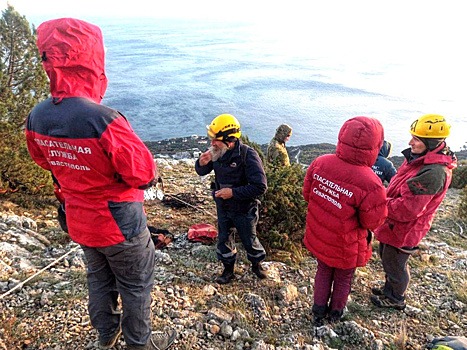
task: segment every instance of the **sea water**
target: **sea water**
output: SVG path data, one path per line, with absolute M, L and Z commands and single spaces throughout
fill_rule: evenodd
M 272 138 L 278 125 L 286 123 L 293 127 L 293 135 L 288 145 L 319 143 L 336 143 L 339 129 L 346 119 L 361 115 L 379 118 L 385 129 L 385 136 L 393 145 L 393 156 L 405 149 L 410 138 L 409 127 L 413 120 L 426 113 L 436 113 L 444 115 L 452 125 L 452 135 L 448 140 L 454 151 L 463 148 L 467 140 L 467 120 L 462 96 L 457 85 L 460 72 L 449 71 L 449 63 L 437 65 L 419 59 L 415 51 L 395 53 L 384 46 L 365 42 L 352 46 L 323 39 L 325 33 L 307 33 L 306 29 L 288 33 L 271 30 L 249 23 L 219 22 L 195 20 L 145 19 L 94 20 L 102 29 L 106 47 L 106 73 L 110 81 L 103 103 L 119 110 L 128 118 L 136 133 L 145 141 L 206 134 L 206 126 L 217 114 L 228 113 L 235 115 L 241 123 L 243 133 L 253 141 L 261 144 L 266 143 Z

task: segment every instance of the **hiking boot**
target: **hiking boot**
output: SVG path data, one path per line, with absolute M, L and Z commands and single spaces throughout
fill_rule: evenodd
M 164 332 L 162 331 L 156 331 L 152 333 L 146 345 L 142 346 L 128 345 L 126 350 L 165 350 L 169 348 L 174 342 L 177 336 L 177 332 L 174 330 L 169 330 Z
M 235 277 L 234 272 L 234 264 L 228 264 L 224 263 L 224 269 L 222 273 L 218 278 L 217 276 L 216 282 L 219 284 L 227 284 L 232 281 Z
M 107 339 L 101 339 L 100 337 L 98 345 L 99 349 L 105 350 L 106 349 L 110 349 L 115 346 L 119 338 L 122 333 L 122 331 L 121 327 L 118 327 L 113 335 L 109 336 L 111 337 Z
M 170 331 L 160 332 L 153 332 L 147 345 L 147 350 L 165 350 L 169 348 L 174 342 L 177 336 L 177 334 L 176 330 L 168 330 Z
M 265 279 L 268 277 L 267 274 L 266 270 L 262 265 L 262 264 L 258 262 L 259 263 L 252 263 L 252 270 L 255 275 L 260 279 Z
M 383 308 L 392 308 L 398 310 L 404 310 L 406 306 L 405 301 L 396 301 L 392 300 L 385 296 L 382 296 L 372 295 L 370 299 L 372 303 L 378 307 Z
M 340 322 L 341 319 L 343 315 L 344 311 L 345 310 L 331 310 L 329 313 L 329 322 L 331 323 L 335 323 Z
M 313 318 L 313 326 L 316 327 L 322 327 L 324 324 L 324 317 L 322 317 L 314 315 Z
M 328 309 L 328 305 L 321 305 L 313 304 L 312 309 L 313 319 L 313 323 L 314 327 L 320 327 L 324 325 L 324 320 L 327 314 Z
M 384 294 L 383 289 L 377 287 L 373 287 L 372 289 L 371 287 L 371 293 L 374 295 L 379 296 L 383 296 Z

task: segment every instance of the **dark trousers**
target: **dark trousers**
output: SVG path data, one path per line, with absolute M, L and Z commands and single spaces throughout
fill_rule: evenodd
M 217 256 L 220 261 L 226 264 L 235 264 L 237 252 L 235 244 L 235 236 L 231 228 L 235 228 L 247 253 L 247 259 L 253 263 L 259 262 L 265 259 L 266 254 L 265 250 L 258 239 L 256 233 L 256 225 L 259 219 L 258 206 L 254 206 L 246 213 L 227 211 L 223 209 L 218 204 L 217 208 L 218 224 L 218 233 Z
M 352 279 L 356 268 L 346 269 L 340 269 L 331 267 L 318 259 L 318 265 L 314 285 L 314 304 L 318 307 L 323 307 L 328 306 L 331 311 L 335 310 L 340 311 L 344 309 L 346 305 L 348 297 L 351 291 L 351 287 Z
M 410 281 L 410 273 L 408 265 L 408 260 L 411 255 L 401 251 L 397 248 L 387 244 L 381 243 L 379 245 L 379 255 L 382 261 L 383 268 L 385 273 L 385 283 L 383 291 L 385 296 L 392 300 L 399 301 L 405 301 L 405 294 Z
M 145 345 L 151 334 L 151 293 L 154 282 L 155 251 L 153 242 L 150 237 L 149 230 L 147 229 L 139 235 L 116 245 L 100 248 L 93 248 L 82 246 L 87 262 L 87 278 L 89 293 L 89 301 L 88 308 L 92 326 L 98 330 L 100 339 L 108 339 L 121 324 L 125 342 L 129 345 Z M 121 296 L 122 306 L 122 314 L 117 309 L 119 295 Z

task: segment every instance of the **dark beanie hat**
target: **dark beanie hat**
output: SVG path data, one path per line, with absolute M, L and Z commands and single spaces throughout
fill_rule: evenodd
M 428 151 L 432 151 L 438 147 L 445 139 L 443 138 L 424 138 L 418 137 L 424 144 L 427 147 Z

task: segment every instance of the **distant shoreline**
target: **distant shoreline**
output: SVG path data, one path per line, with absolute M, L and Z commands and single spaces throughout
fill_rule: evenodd
M 205 136 L 191 135 L 191 136 L 172 138 L 156 141 L 144 141 L 154 156 L 177 156 L 181 158 L 185 157 L 192 158 L 196 157 L 198 153 L 203 151 L 208 148 L 209 139 Z M 316 144 L 312 144 L 291 146 L 287 146 L 290 158 L 295 160 L 295 156 L 300 152 L 300 163 L 305 164 L 309 164 L 317 157 L 323 154 L 334 153 L 336 145 L 328 143 L 320 143 Z M 392 155 L 389 159 L 393 162 L 396 167 L 400 166 L 404 159 L 402 155 Z M 459 161 L 467 159 L 467 150 L 461 150 L 459 151 L 454 151 Z M 264 154 L 267 148 L 267 144 L 258 144 Z

